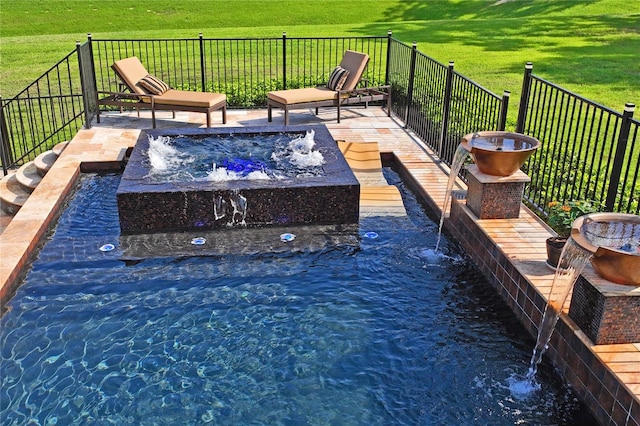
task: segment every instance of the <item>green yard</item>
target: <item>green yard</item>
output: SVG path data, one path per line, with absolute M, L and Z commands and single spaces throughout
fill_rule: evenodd
M 295 0 L 40 0 L 3 1 L 0 10 L 0 95 L 5 98 L 12 97 L 75 47 L 75 42 L 85 40 L 88 32 L 99 38 L 194 38 L 201 32 L 206 37 L 280 37 L 284 31 L 289 37 L 306 36 L 383 35 L 392 30 L 395 38 L 408 43 L 417 42 L 420 51 L 441 62 L 455 61 L 456 70 L 498 94 L 507 89 L 514 94 L 512 103 L 518 100 L 525 61 L 534 62 L 534 73 L 581 95 L 619 111 L 627 101 L 640 104 L 640 2 L 625 0 L 581 0 L 547 1 L 509 0 L 490 1 L 400 0 L 303 1 Z

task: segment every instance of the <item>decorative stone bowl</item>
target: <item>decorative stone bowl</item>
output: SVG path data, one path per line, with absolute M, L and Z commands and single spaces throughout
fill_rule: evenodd
M 640 216 L 620 213 L 592 213 L 577 218 L 572 225 L 571 237 L 581 248 L 593 254 L 590 261 L 597 274 L 603 278 L 618 284 L 633 285 L 640 286 Z
M 461 143 L 462 147 L 469 152 L 478 168 L 482 173 L 493 176 L 509 176 L 518 171 L 533 152 L 540 146 L 540 142 L 536 139 L 532 137 L 518 133 L 499 131 L 483 131 L 467 135 L 463 137 Z

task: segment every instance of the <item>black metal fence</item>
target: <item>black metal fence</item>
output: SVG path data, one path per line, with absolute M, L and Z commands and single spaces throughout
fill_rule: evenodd
M 268 91 L 319 85 L 326 82 L 331 71 L 340 61 L 345 50 L 350 49 L 366 53 L 371 57 L 364 78 L 375 84 L 383 84 L 386 78 L 386 54 L 389 36 L 313 38 L 291 38 L 284 35 L 280 38 L 242 39 L 206 39 L 201 36 L 193 39 L 111 40 L 88 39 L 92 49 L 96 73 L 96 86 L 99 91 L 121 91 L 120 82 L 110 65 L 117 60 L 136 55 L 151 74 L 156 75 L 174 88 L 225 93 L 229 107 L 244 108 L 265 107 Z
M 528 63 L 525 72 L 517 127 L 516 131 L 531 135 L 542 141 L 541 147 L 524 167 L 531 180 L 525 191 L 525 200 L 540 212 L 547 213 L 550 201 L 590 200 L 610 211 L 638 214 L 640 209 L 640 122 L 633 119 L 634 104 L 627 104 L 622 114 L 582 97 L 532 74 L 532 64 Z
M 226 93 L 230 107 L 248 108 L 266 106 L 266 93 L 273 90 L 322 84 L 347 48 L 367 53 L 371 58 L 364 77 L 371 85 L 390 84 L 392 88 L 392 111 L 436 153 L 444 163 L 450 164 L 462 135 L 481 130 L 505 130 L 509 92 L 499 96 L 456 72 L 452 61 L 447 66 L 430 58 L 411 46 L 394 39 L 390 34 L 379 37 L 290 38 L 232 39 L 206 39 L 201 36 L 191 39 L 116 40 L 98 40 L 91 37 L 12 99 L 0 101 L 0 120 L 1 156 L 3 172 L 20 165 L 60 142 L 72 138 L 82 125 L 90 126 L 97 109 L 97 91 L 123 91 L 119 80 L 111 68 L 114 61 L 134 55 L 139 57 L 148 70 L 176 88 Z M 631 105 L 621 114 L 583 98 L 531 74 L 531 67 L 527 64 L 516 130 L 541 139 L 542 147 L 525 165 L 525 171 L 533 178 L 525 193 L 525 200 L 543 216 L 550 200 L 561 201 L 587 199 L 603 203 L 609 211 L 638 213 L 640 194 L 640 158 L 639 122 L 633 118 Z
M 389 83 L 392 87 L 393 99 L 393 112 L 404 120 L 405 127 L 416 133 L 445 163 L 450 165 L 457 147 L 462 137 L 466 134 L 482 130 L 505 130 L 509 92 L 505 92 L 501 98 L 455 71 L 453 61 L 446 65 L 440 63 L 418 51 L 416 45 L 410 46 L 393 39 L 390 44 L 389 61 Z
M 84 124 L 86 107 L 81 78 L 83 58 L 90 58 L 88 44 L 80 45 L 48 70 L 30 85 L 8 101 L 0 98 L 0 156 L 4 176 L 10 168 L 18 166 L 65 140 L 70 140 Z

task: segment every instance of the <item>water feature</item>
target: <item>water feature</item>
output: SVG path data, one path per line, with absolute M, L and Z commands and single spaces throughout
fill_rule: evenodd
M 488 175 L 506 177 L 518 171 L 529 156 L 539 147 L 540 143 L 537 139 L 522 134 L 502 131 L 485 131 L 465 135 L 454 153 L 443 203 L 439 229 L 439 235 L 434 252 L 438 251 L 440 238 L 446 211 L 450 203 L 454 184 L 467 157 L 471 155 L 479 170 Z
M 572 226 L 572 236 L 578 245 L 592 254 L 591 263 L 597 274 L 606 279 L 619 284 L 640 286 L 640 216 L 630 214 L 614 213 L 593 213 L 579 217 Z
M 557 268 L 542 319 L 538 328 L 538 335 L 527 377 L 527 381 L 533 381 L 539 364 L 570 292 L 587 263 L 591 262 L 597 273 L 606 279 L 611 278 L 616 282 L 622 284 L 634 284 L 634 278 L 640 284 L 640 223 L 640 216 L 616 213 L 594 213 L 581 216 L 574 221 L 571 234 L 561 254 L 559 264 L 564 268 Z
M 518 171 L 525 161 L 539 146 L 539 141 L 528 136 L 516 133 L 504 132 L 478 132 L 464 136 L 454 155 L 444 200 L 435 251 L 438 251 L 446 210 L 449 205 L 455 180 L 466 158 L 470 153 L 480 172 L 493 176 L 507 177 Z M 523 379 L 514 378 L 510 386 L 516 392 L 529 392 L 536 389 L 538 385 L 535 379 L 537 370 L 567 298 L 574 284 L 590 257 L 589 253 L 584 250 L 570 238 L 561 254 L 561 265 L 568 265 L 565 269 L 557 268 L 540 325 L 528 372 Z
M 520 169 L 525 162 L 533 153 L 540 146 L 540 142 L 534 138 L 523 134 L 501 131 L 484 131 L 466 135 L 462 138 L 461 145 L 470 153 L 479 169 L 482 173 L 493 176 L 510 176 Z
M 326 127 L 316 126 L 284 126 L 225 128 L 148 130 L 141 133 L 124 172 L 117 196 L 121 229 L 123 233 L 130 234 L 186 230 L 205 230 L 244 226 L 251 227 L 357 223 L 359 211 L 359 184 Z
M 278 231 L 272 233 L 274 251 L 255 251 L 250 240 L 244 250 L 197 253 L 215 244 L 206 237 L 203 244 L 192 244 L 199 232 L 175 233 L 193 253 L 170 254 L 163 245 L 156 257 L 123 261 L 115 193 L 120 176 L 83 176 L 80 187 L 59 220 L 58 225 L 0 320 L 0 423 L 5 424 L 230 424 L 493 424 L 594 424 L 569 388 L 565 387 L 550 365 L 540 364 L 537 390 L 518 389 L 513 380 L 527 365 L 532 343 L 512 312 L 472 265 L 444 238 L 441 249 L 446 255 L 432 255 L 438 225 L 430 221 L 411 194 L 400 184 L 409 217 L 363 217 L 355 234 L 342 238 L 339 244 L 304 245 L 308 235 L 292 226 L 293 241 L 282 242 Z M 99 250 L 110 243 L 114 250 Z
M 453 187 L 460 171 L 465 161 L 469 154 L 469 152 L 466 147 L 460 144 L 455 151 L 451 166 L 444 198 L 441 213 L 436 244 L 434 251 L 437 253 L 439 249 L 445 217 L 445 214 L 450 202 L 453 191 Z
M 584 250 L 570 237 L 564 247 L 558 264 L 566 267 L 562 268 L 557 267 L 550 291 L 547 297 L 547 303 L 540 323 L 538 327 L 538 333 L 530 363 L 530 367 L 525 378 L 526 382 L 533 383 L 536 375 L 538 366 L 550 340 L 551 336 L 566 302 L 569 294 L 582 271 L 592 255 Z
M 304 133 L 296 131 L 260 133 L 252 132 L 184 134 L 182 130 L 171 136 L 164 134 L 147 134 L 148 142 L 147 158 L 150 166 L 146 177 L 150 183 L 203 181 L 214 182 L 248 180 L 274 180 L 281 181 L 303 177 L 323 176 L 325 160 L 323 153 L 316 148 L 315 137 L 315 130 L 312 128 Z

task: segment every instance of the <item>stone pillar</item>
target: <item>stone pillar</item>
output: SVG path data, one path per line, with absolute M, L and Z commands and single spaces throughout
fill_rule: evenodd
M 515 218 L 519 217 L 520 207 L 524 190 L 524 185 L 532 179 L 519 169 L 516 173 L 506 177 L 498 176 L 492 176 L 481 172 L 475 164 L 467 165 L 468 177 L 466 203 L 467 207 L 480 219 L 502 219 Z
M 640 342 L 640 287 L 613 283 L 597 275 L 590 265 L 587 265 L 577 280 L 573 288 L 569 311 L 569 315 L 591 340 L 595 345 L 635 343 Z

